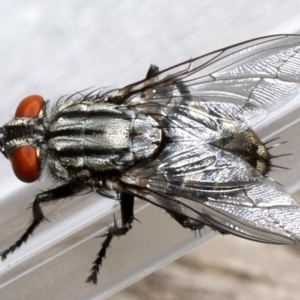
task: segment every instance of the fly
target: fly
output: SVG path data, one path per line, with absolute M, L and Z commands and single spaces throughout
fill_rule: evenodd
M 3 260 L 23 244 L 45 218 L 40 204 L 61 200 L 83 192 L 92 192 L 118 199 L 120 203 L 122 225 L 109 228 L 87 280 L 96 284 L 100 266 L 113 237 L 125 235 L 132 227 L 134 219 L 134 198 L 140 198 L 164 209 L 182 226 L 194 230 L 201 230 L 205 225 L 223 234 L 231 234 L 258 242 L 278 244 L 300 244 L 300 206 L 281 186 L 267 177 L 272 166 L 271 161 L 272 157 L 267 148 L 251 128 L 265 118 L 268 112 L 279 108 L 300 92 L 300 35 L 273 35 L 244 42 L 187 61 L 161 71 L 157 66 L 151 65 L 145 79 L 120 89 L 75 94 L 61 99 L 52 107 L 38 95 L 29 96 L 21 101 L 12 120 L 0 128 L 0 150 L 11 162 L 15 175 L 24 182 L 32 182 L 38 179 L 45 168 L 57 182 L 57 187 L 37 194 L 32 205 L 33 220 L 22 236 L 12 245 L 0 253 Z

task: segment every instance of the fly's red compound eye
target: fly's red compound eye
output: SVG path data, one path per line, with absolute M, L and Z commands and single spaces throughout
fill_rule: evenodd
M 22 117 L 33 118 L 37 117 L 41 110 L 44 104 L 44 98 L 38 95 L 30 95 L 22 100 L 19 104 L 17 108 L 15 113 L 15 117 Z
M 14 151 L 11 157 L 11 161 L 13 169 L 15 174 L 21 181 L 29 183 L 34 181 L 38 179 L 39 175 L 39 163 L 37 155 L 36 150 L 34 147 L 30 146 L 24 146 L 19 148 Z

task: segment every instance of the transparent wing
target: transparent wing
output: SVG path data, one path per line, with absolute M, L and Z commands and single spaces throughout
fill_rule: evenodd
M 179 143 L 175 145 L 168 145 L 155 161 L 136 166 L 127 171 L 122 178 L 122 185 L 126 184 L 126 190 L 135 195 L 169 211 L 185 216 L 195 221 L 212 227 L 218 230 L 260 242 L 284 244 L 295 244 L 300 243 L 300 206 L 283 188 L 271 180 L 261 175 L 258 171 L 236 156 L 218 149 L 211 145 L 200 145 L 194 147 L 189 144 Z
M 300 84 L 300 35 L 275 35 L 255 39 L 228 47 L 187 61 L 159 72 L 150 78 L 127 86 L 113 93 L 112 98 L 121 99 L 125 103 L 147 113 L 159 105 L 180 105 L 180 96 L 185 95 L 185 99 L 197 97 L 198 101 L 214 103 L 222 102 L 231 103 L 235 105 L 250 107 L 253 111 L 247 120 L 251 127 L 265 117 L 268 111 L 275 109 L 292 98 L 299 92 Z M 227 113 L 227 119 L 236 115 Z
M 211 142 L 246 130 L 264 118 L 268 112 L 279 107 L 298 93 L 300 86 L 300 35 L 276 35 L 253 40 L 222 49 L 188 61 L 154 74 L 150 78 L 128 86 L 110 94 L 114 101 L 119 101 L 128 105 L 138 112 L 153 116 L 158 122 L 164 133 L 168 138 L 168 144 L 154 161 L 139 164 L 126 171 L 121 180 L 127 191 L 169 211 L 185 216 L 197 222 L 208 225 L 218 230 L 261 242 L 287 244 L 300 243 L 300 206 L 282 187 L 262 175 L 245 161 L 234 155 L 214 147 Z

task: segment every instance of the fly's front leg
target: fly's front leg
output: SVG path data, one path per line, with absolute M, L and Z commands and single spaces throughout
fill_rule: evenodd
M 134 196 L 128 194 L 122 193 L 120 196 L 121 214 L 122 222 L 122 226 L 120 227 L 117 226 L 116 220 L 114 220 L 114 224 L 108 228 L 108 232 L 103 236 L 107 236 L 106 237 L 97 256 L 97 259 L 93 263 L 93 267 L 92 267 L 90 276 L 87 278 L 86 282 L 92 282 L 97 285 L 97 278 L 99 271 L 101 265 L 103 260 L 106 256 L 106 252 L 109 247 L 113 237 L 119 237 L 126 234 L 132 227 L 132 225 L 134 218 Z
M 38 194 L 32 204 L 33 219 L 30 225 L 22 236 L 12 245 L 8 248 L 2 252 L 0 254 L 2 261 L 5 260 L 8 254 L 12 253 L 24 243 L 26 242 L 29 236 L 33 234 L 34 230 L 40 225 L 40 223 L 47 220 L 44 215 L 40 206 L 41 203 L 45 203 L 58 200 L 69 197 L 77 193 L 82 190 L 82 187 L 72 183 L 66 184 L 44 192 Z

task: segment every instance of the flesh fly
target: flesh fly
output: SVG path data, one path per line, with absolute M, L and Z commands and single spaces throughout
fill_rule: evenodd
M 134 198 L 143 199 L 166 210 L 183 227 L 198 231 L 206 225 L 223 234 L 231 234 L 258 242 L 278 244 L 300 244 L 300 206 L 281 186 L 267 177 L 272 166 L 271 162 L 272 156 L 265 145 L 251 128 L 265 118 L 269 112 L 279 108 L 299 93 L 300 83 L 300 35 L 276 35 L 259 38 L 215 51 L 160 71 L 157 66 L 151 64 L 145 79 L 119 89 L 78 93 L 59 99 L 53 107 L 40 96 L 32 95 L 21 101 L 12 120 L 0 128 L 0 150 L 11 162 L 15 175 L 24 182 L 32 182 L 38 179 L 44 169 L 57 181 L 57 187 L 38 193 L 32 204 L 33 220 L 22 236 L 12 245 L 0 253 L 3 260 L 23 244 L 45 218 L 41 208 L 41 204 L 60 200 L 84 192 L 92 192 L 118 199 L 120 203 L 122 226 L 115 225 L 109 228 L 87 281 L 96 283 L 100 266 L 113 237 L 125 235 L 132 227 L 134 219 Z

